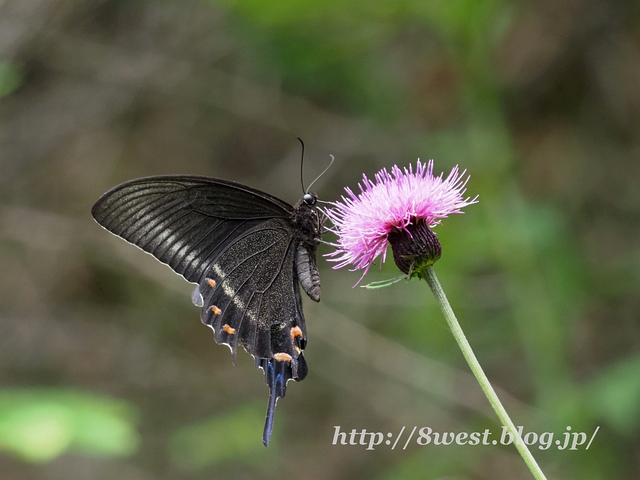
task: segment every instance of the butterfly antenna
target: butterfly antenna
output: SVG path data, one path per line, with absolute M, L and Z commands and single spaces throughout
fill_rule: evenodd
M 331 155 L 330 154 L 331 160 L 328 166 L 314 179 L 304 193 L 308 193 L 311 188 L 316 181 L 323 175 L 325 174 L 335 161 L 335 156 Z
M 307 193 L 304 188 L 303 171 L 304 151 L 305 149 L 303 140 L 299 137 L 295 137 L 300 141 L 302 149 L 301 150 L 301 160 L 300 165 L 301 163 L 300 171 L 300 175 L 301 185 L 303 192 L 303 194 Z

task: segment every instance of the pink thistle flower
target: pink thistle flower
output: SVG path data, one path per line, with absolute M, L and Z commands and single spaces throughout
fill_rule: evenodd
M 387 245 L 391 244 L 396 264 L 406 274 L 414 273 L 427 262 L 433 264 L 440 256 L 441 251 L 439 242 L 431 230 L 450 214 L 463 213 L 460 209 L 477 202 L 477 198 L 463 198 L 469 177 L 464 178 L 466 171 L 460 172 L 455 166 L 445 180 L 442 173 L 437 178 L 433 174 L 433 160 L 422 164 L 419 159 L 414 173 L 411 165 L 403 170 L 396 166 L 389 172 L 384 168 L 375 175 L 375 181 L 371 181 L 364 174 L 359 195 L 346 187 L 347 197 L 342 196 L 342 201 L 334 202 L 324 212 L 334 225 L 329 230 L 338 236 L 337 243 L 331 243 L 337 250 L 326 255 L 330 261 L 338 262 L 334 269 L 354 264 L 353 270 L 364 269 L 363 278 L 378 255 L 382 257 L 382 263 L 386 260 Z

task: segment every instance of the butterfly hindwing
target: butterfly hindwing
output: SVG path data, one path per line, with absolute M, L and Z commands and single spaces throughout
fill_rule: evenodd
M 271 434 L 277 399 L 285 396 L 288 379 L 303 380 L 307 373 L 307 368 L 302 351 L 306 342 L 306 330 L 295 264 L 297 242 L 291 238 L 281 219 L 273 219 L 263 223 L 242 235 L 220 253 L 200 287 L 200 294 L 203 302 L 202 321 L 213 328 L 216 342 L 230 346 L 234 360 L 238 344 L 256 358 L 256 365 L 264 370 L 265 381 L 271 390 L 263 440 L 267 446 Z
M 238 344 L 257 358 L 269 358 L 278 353 L 286 353 L 295 360 L 298 355 L 292 339 L 288 344 L 272 346 L 272 326 L 281 322 L 289 330 L 294 329 L 294 340 L 300 337 L 306 339 L 304 320 L 300 303 L 299 287 L 294 267 L 294 256 L 297 245 L 295 239 L 290 236 L 283 219 L 270 219 L 244 233 L 222 250 L 211 266 L 200 286 L 200 293 L 203 300 L 202 321 L 214 329 L 216 342 L 229 345 L 234 355 Z

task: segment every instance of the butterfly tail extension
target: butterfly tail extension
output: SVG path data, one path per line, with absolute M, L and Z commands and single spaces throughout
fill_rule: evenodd
M 296 360 L 292 358 L 287 354 L 282 353 L 274 355 L 272 359 L 260 358 L 256 358 L 256 367 L 264 369 L 265 381 L 270 391 L 263 436 L 263 443 L 265 447 L 269 444 L 273 426 L 276 406 L 278 398 L 284 397 L 286 393 L 286 386 L 288 381 L 292 379 L 298 381 L 303 380 L 307 374 L 307 365 L 303 355 L 301 353 Z
M 256 359 L 256 365 L 264 370 L 265 374 L 265 381 L 268 386 L 270 391 L 263 435 L 263 443 L 266 448 L 269 444 L 274 422 L 276 405 L 278 398 L 285 396 L 286 390 L 286 383 L 292 376 L 292 367 L 285 361 L 280 361 L 273 359 Z
M 273 427 L 277 397 L 275 394 L 273 389 L 271 389 L 270 393 L 265 422 L 265 425 L 263 433 L 263 445 L 268 448 Z

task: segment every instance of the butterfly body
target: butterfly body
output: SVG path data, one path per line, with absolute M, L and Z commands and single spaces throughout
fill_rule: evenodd
M 299 381 L 306 377 L 307 367 L 303 354 L 306 343 L 306 329 L 299 286 L 316 302 L 320 297 L 320 281 L 316 263 L 316 251 L 321 238 L 322 228 L 316 205 L 317 196 L 307 193 L 295 207 L 256 189 L 227 180 L 193 176 L 167 176 L 142 178 L 121 184 L 103 195 L 93 207 L 92 214 L 98 223 L 110 231 L 146 251 L 198 286 L 192 297 L 195 304 L 202 307 L 201 321 L 213 329 L 215 342 L 230 346 L 234 362 L 238 344 L 255 357 L 257 367 L 263 368 L 270 393 L 263 442 L 268 445 L 273 424 L 276 400 L 285 395 L 287 381 L 293 379 Z

